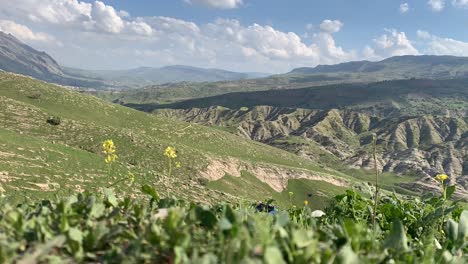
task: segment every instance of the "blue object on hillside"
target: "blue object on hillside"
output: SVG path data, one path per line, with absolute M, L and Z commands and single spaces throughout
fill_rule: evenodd
M 272 215 L 275 215 L 277 212 L 276 208 L 273 206 L 268 204 L 260 203 L 256 205 L 256 210 L 260 212 L 267 212 Z

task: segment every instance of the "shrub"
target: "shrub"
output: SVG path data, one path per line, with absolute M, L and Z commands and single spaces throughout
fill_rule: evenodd
M 48 124 L 56 126 L 61 124 L 61 118 L 56 116 L 51 116 L 47 118 L 47 122 Z

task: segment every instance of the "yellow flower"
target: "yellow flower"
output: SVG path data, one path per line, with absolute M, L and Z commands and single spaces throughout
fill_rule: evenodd
M 435 176 L 435 179 L 441 182 L 443 182 L 448 179 L 448 175 L 444 174 L 439 174 Z
M 132 172 L 128 172 L 128 179 L 131 185 L 132 184 L 133 184 L 135 180 L 135 176 Z
M 108 155 L 110 154 L 114 154 L 116 152 L 116 148 L 113 141 L 111 140 L 107 140 L 102 143 L 103 152 Z
M 309 200 L 304 200 L 304 206 L 307 206 L 309 202 L 307 201 Z
M 106 164 L 109 164 L 115 161 L 116 159 L 117 161 L 118 156 L 115 154 L 109 154 L 105 159 Z
M 182 167 L 181 166 L 181 163 L 178 161 L 175 162 L 175 167 L 178 168 Z
M 293 196 L 295 194 L 292 192 L 287 193 L 290 195 L 288 196 Z
M 176 150 L 174 147 L 169 147 L 171 146 L 167 147 L 164 153 L 164 155 L 168 157 L 168 158 L 175 159 L 177 157 Z

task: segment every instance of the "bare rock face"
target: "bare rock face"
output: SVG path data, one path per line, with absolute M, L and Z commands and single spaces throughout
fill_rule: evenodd
M 204 109 L 172 110 L 160 110 L 158 114 L 200 124 L 222 126 L 241 136 L 290 151 L 317 161 L 324 157 L 333 157 L 355 168 L 374 169 L 374 163 L 371 152 L 372 148 L 372 132 L 377 135 L 378 162 L 377 167 L 382 172 L 392 172 L 403 175 L 407 174 L 418 175 L 421 179 L 431 179 L 436 173 L 447 173 L 450 177 L 450 182 L 458 184 L 464 191 L 468 190 L 468 117 L 458 115 L 435 116 L 427 115 L 388 117 L 376 116 L 366 113 L 338 109 L 325 110 L 291 109 L 266 106 L 259 106 L 250 109 L 232 110 L 226 108 L 214 107 Z M 430 182 L 423 186 L 434 184 Z

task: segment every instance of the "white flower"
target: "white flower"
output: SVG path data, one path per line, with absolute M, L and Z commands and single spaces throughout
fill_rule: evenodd
M 312 212 L 311 215 L 312 217 L 317 218 L 324 216 L 326 214 L 322 211 L 320 210 L 316 210 Z

